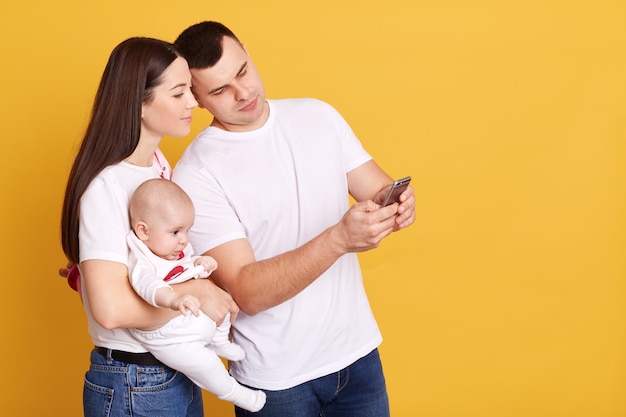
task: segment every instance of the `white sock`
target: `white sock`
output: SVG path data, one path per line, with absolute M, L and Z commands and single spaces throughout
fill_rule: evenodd
M 265 405 L 266 395 L 262 390 L 253 390 L 236 383 L 231 393 L 217 397 L 220 399 L 228 401 L 237 406 L 252 412 L 258 411 Z

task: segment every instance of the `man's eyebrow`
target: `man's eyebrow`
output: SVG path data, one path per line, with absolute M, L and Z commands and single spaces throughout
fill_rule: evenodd
M 239 76 L 246 68 L 248 63 L 247 62 L 244 62 L 238 71 L 236 76 Z M 226 87 L 226 85 L 222 85 L 222 86 L 217 87 L 207 92 L 209 95 L 222 89 Z
M 248 63 L 247 61 L 245 62 L 244 62 L 237 73 L 238 77 L 246 68 Z

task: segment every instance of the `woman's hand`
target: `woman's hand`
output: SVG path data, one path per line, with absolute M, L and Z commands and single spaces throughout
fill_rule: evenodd
M 59 268 L 58 272 L 59 276 L 66 279 L 70 287 L 74 290 L 79 292 L 80 284 L 80 273 L 76 264 L 71 263 L 69 260 L 65 267 Z

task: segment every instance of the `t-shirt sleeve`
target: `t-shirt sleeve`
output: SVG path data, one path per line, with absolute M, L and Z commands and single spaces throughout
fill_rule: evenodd
M 128 260 L 128 248 L 125 237 L 130 229 L 128 210 L 128 197 L 123 188 L 111 182 L 105 181 L 97 176 L 92 182 L 81 199 L 79 235 L 80 255 L 80 261 L 95 259 L 111 261 L 127 264 Z
M 236 239 L 245 238 L 246 234 L 224 191 L 213 177 L 208 174 L 202 167 L 191 162 L 183 165 L 177 165 L 173 172 L 173 179 L 190 197 L 195 207 L 196 216 L 192 227 L 189 233 L 190 242 L 196 254 L 201 255 L 207 251 L 222 244 Z
M 335 108 L 328 104 L 324 103 L 327 107 L 330 121 L 331 119 L 336 126 L 336 130 L 341 141 L 341 149 L 344 160 L 344 167 L 346 173 L 371 160 L 372 158 L 368 152 L 364 148 L 352 129 L 348 123 L 343 117 Z

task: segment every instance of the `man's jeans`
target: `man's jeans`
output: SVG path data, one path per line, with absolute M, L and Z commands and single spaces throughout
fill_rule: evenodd
M 277 391 L 265 391 L 267 398 L 266 404 L 257 414 L 236 407 L 236 417 L 252 416 L 257 417 L 276 417 L 280 416 L 301 417 L 390 417 L 389 405 L 385 382 L 378 350 L 374 349 L 371 353 L 338 372 L 310 381 L 289 389 Z

